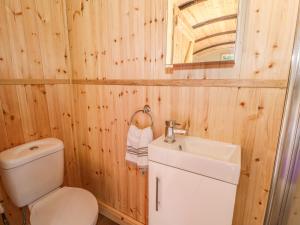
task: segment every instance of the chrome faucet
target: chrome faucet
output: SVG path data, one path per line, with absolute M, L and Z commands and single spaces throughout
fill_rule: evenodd
M 183 129 L 176 128 L 176 126 L 182 125 L 175 122 L 177 121 L 171 120 L 165 122 L 166 125 L 165 130 L 165 137 L 164 141 L 168 143 L 174 143 L 176 141 L 175 136 L 175 134 L 188 135 L 188 127 L 190 126 L 184 126 L 187 128 Z M 188 122 L 187 125 L 189 125 Z

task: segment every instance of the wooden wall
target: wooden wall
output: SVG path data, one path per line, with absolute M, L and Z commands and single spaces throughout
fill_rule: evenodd
M 7 0 L 0 0 L 0 115 L 0 151 L 29 141 L 47 137 L 57 137 L 63 140 L 65 144 L 66 167 L 65 174 L 65 184 L 80 186 L 80 174 L 78 168 L 77 153 L 73 131 L 73 116 L 72 87 L 67 84 L 44 85 L 46 80 L 60 80 L 62 84 L 71 77 L 69 50 L 65 2 L 61 1 Z M 10 203 L 2 188 L 0 188 L 11 224 L 21 224 L 21 212 Z M 4 80 L 9 81 L 7 85 L 3 85 Z M 41 84 L 33 85 L 37 81 Z M 26 85 L 23 80 L 28 80 Z M 20 85 L 16 85 L 18 80 Z
M 72 67 L 76 125 L 79 154 L 83 186 L 93 191 L 102 202 L 144 223 L 147 219 L 146 207 L 147 201 L 147 175 L 139 172 L 134 166 L 126 164 L 124 160 L 126 137 L 129 119 L 132 113 L 147 103 L 152 107 L 155 123 L 155 137 L 163 133 L 164 120 L 173 118 L 181 122 L 189 120 L 191 124 L 191 134 L 207 138 L 241 144 L 243 153 L 241 182 L 239 186 L 234 221 L 235 225 L 262 224 L 267 201 L 285 97 L 285 86 L 278 87 L 274 82 L 279 80 L 286 84 L 288 78 L 297 14 L 298 0 L 278 1 L 242 1 L 240 23 L 237 50 L 238 60 L 235 67 L 226 69 L 212 69 L 189 71 L 176 71 L 172 74 L 166 73 L 164 66 L 166 41 L 166 20 L 167 0 L 83 1 L 67 0 L 67 11 Z M 217 81 L 205 87 L 189 87 L 198 78 L 206 78 L 204 84 L 212 79 L 229 79 L 227 85 L 222 85 Z M 158 85 L 171 85 L 170 79 L 183 79 L 188 77 L 190 82 L 176 82 L 179 87 Z M 240 83 L 258 81 L 255 86 L 239 88 Z M 264 82 L 271 82 L 269 88 L 255 88 Z M 237 80 L 234 86 L 229 85 L 233 80 Z M 108 85 L 113 84 L 123 84 L 123 86 Z
M 80 85 L 74 85 L 76 104 L 75 102 L 76 121 L 81 163 L 85 165 L 81 169 L 84 187 L 94 192 L 101 201 L 135 218 L 144 224 L 147 216 L 145 209 L 147 204 L 146 174 L 141 173 L 133 166 L 125 163 L 124 159 L 126 139 L 126 133 L 131 114 L 146 103 L 150 105 L 153 111 L 153 117 L 155 121 L 155 137 L 159 136 L 163 133 L 164 121 L 172 118 L 180 122 L 191 121 L 190 134 L 211 139 L 241 144 L 243 152 L 242 171 L 237 200 L 235 219 L 235 224 L 262 224 L 265 207 L 267 202 L 270 182 L 284 101 L 285 90 L 273 88 L 243 88 L 211 87 L 207 88 L 199 87 L 151 87 Z
M 100 203 L 143 223 L 147 221 L 147 173 L 143 173 L 124 161 L 126 134 L 130 117 L 133 112 L 147 103 L 151 106 L 155 123 L 155 137 L 162 134 L 165 119 L 175 119 L 180 122 L 191 121 L 191 134 L 211 139 L 241 144 L 242 148 L 242 173 L 236 203 L 234 219 L 234 225 L 262 225 L 267 201 L 281 120 L 283 111 L 297 15 L 298 0 L 264 0 L 243 1 L 243 15 L 239 16 L 242 24 L 238 38 L 237 54 L 238 60 L 234 68 L 176 71 L 172 74 L 166 73 L 164 66 L 165 54 L 167 0 L 68 0 L 64 1 L 0 0 L 0 134 L 3 138 L 0 142 L 1 150 L 26 141 L 47 136 L 56 136 L 62 138 L 66 144 L 66 177 L 69 184 L 82 186 L 92 191 L 97 197 Z M 12 208 L 10 217 L 18 219 L 16 211 Z M 148 123 L 141 117 L 138 121 L 142 124 Z

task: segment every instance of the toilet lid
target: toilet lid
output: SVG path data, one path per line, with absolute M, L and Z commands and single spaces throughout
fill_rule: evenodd
M 83 189 L 67 187 L 63 187 L 51 193 L 50 194 L 34 203 L 30 208 L 30 219 L 31 225 L 92 225 L 96 224 L 97 219 L 98 215 L 98 205 L 95 197 L 89 192 Z

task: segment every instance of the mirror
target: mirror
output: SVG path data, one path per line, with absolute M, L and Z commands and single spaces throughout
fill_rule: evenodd
M 204 65 L 208 65 L 212 67 L 216 66 L 218 68 L 223 67 L 233 66 L 235 59 L 235 50 L 237 34 L 238 10 L 239 4 L 239 0 L 168 0 L 168 14 L 167 47 L 167 65 L 183 68 L 187 67 L 198 68 L 203 68 Z

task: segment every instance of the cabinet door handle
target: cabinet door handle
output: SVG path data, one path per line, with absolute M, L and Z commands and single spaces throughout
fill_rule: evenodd
M 155 198 L 156 202 L 156 211 L 158 211 L 158 203 L 159 205 L 158 196 L 158 191 L 159 179 L 160 178 L 156 177 L 156 200 Z

